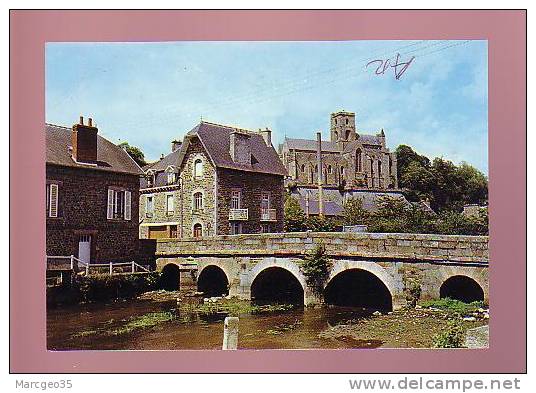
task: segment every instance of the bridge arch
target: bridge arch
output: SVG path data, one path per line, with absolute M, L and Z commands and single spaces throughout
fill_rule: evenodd
M 449 297 L 464 301 L 468 301 L 483 300 L 486 304 L 489 300 L 489 289 L 488 284 L 487 269 L 472 267 L 448 266 L 440 269 L 433 295 L 436 298 Z
M 401 280 L 397 280 L 385 269 L 377 263 L 369 261 L 360 261 L 345 260 L 341 261 L 337 261 L 332 268 L 324 287 L 324 298 L 327 303 L 343 305 L 354 305 L 367 306 L 387 310 L 398 308 L 402 305 L 402 297 L 403 285 Z
M 203 292 L 207 297 L 227 295 L 229 294 L 230 279 L 225 269 L 217 264 L 206 264 L 198 271 L 197 278 L 197 287 L 198 291 Z
M 286 300 L 286 299 L 278 296 L 278 294 L 284 294 L 288 300 L 298 302 L 304 305 L 307 289 L 306 281 L 297 264 L 286 258 L 265 258 L 252 269 L 249 275 L 249 281 L 251 292 L 251 297 L 257 300 Z
M 179 290 L 180 288 L 180 268 L 178 264 L 173 262 L 169 262 L 162 267 L 161 271 L 160 284 L 161 288 L 168 291 Z

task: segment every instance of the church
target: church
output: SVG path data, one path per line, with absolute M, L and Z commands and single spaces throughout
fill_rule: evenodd
M 307 214 L 322 214 L 336 216 L 342 211 L 342 206 L 346 198 L 359 197 L 363 200 L 364 207 L 368 210 L 374 210 L 379 196 L 386 195 L 405 199 L 398 187 L 396 153 L 389 150 L 386 146 L 386 138 L 383 129 L 374 134 L 361 133 L 356 126 L 356 117 L 354 112 L 340 111 L 330 115 L 330 141 L 323 141 L 319 132 L 316 140 L 285 138 L 283 143 L 279 146 L 279 155 L 288 172 L 287 186 L 298 200 Z

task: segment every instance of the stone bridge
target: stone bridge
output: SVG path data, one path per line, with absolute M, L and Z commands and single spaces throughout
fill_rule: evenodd
M 345 305 L 362 305 L 380 308 L 395 309 L 406 304 L 406 295 L 410 286 L 420 287 L 421 299 L 436 299 L 442 297 L 450 297 L 466 301 L 481 300 L 488 302 L 489 293 L 488 286 L 488 236 L 472 236 L 420 234 L 340 233 L 296 232 L 292 233 L 228 235 L 197 239 L 159 239 L 156 246 L 157 266 L 169 286 L 182 289 L 194 286 L 208 296 L 227 294 L 243 299 L 271 300 L 294 300 L 307 305 L 322 303 Z M 309 286 L 300 266 L 313 249 L 319 244 L 323 244 L 330 261 L 329 276 L 320 289 Z

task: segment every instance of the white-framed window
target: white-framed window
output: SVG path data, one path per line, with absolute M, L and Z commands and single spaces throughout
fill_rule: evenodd
M 204 171 L 203 164 L 203 160 L 199 157 L 194 159 L 193 170 L 193 176 L 195 179 L 199 179 L 203 177 L 203 169 Z
M 241 207 L 241 191 L 239 190 L 232 190 L 231 193 L 231 209 L 240 209 Z
M 270 209 L 270 192 L 262 192 L 261 197 L 261 209 L 265 210 Z
M 154 211 L 154 196 L 152 195 L 147 195 L 146 198 L 146 205 L 145 203 L 146 211 L 146 217 L 150 218 L 153 217 Z
M 176 181 L 176 173 L 174 172 L 168 172 L 167 177 L 167 184 L 170 185 L 175 183 Z
M 58 217 L 58 212 L 59 192 L 59 188 L 58 184 L 52 183 L 48 183 L 50 184 L 46 184 L 46 211 L 47 217 L 54 218 Z
M 174 213 L 174 196 L 171 192 L 170 194 L 166 194 L 166 211 L 168 215 L 170 215 Z
M 147 187 L 149 188 L 154 187 L 155 183 L 155 171 L 153 170 L 151 170 L 146 173 Z
M 203 208 L 203 193 L 199 191 L 198 191 L 193 194 L 193 209 L 196 210 L 202 210 Z
M 235 235 L 243 233 L 242 232 L 242 223 L 238 222 L 231 222 L 230 225 L 230 229 L 231 235 Z
M 131 192 L 127 190 L 121 189 L 112 188 L 108 188 L 107 219 L 118 219 L 131 220 Z

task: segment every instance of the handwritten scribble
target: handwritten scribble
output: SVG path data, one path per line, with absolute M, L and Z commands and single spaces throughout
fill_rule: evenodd
M 375 63 L 377 63 L 377 67 L 374 71 L 376 75 L 383 75 L 390 68 L 394 68 L 395 79 L 399 80 L 409 67 L 412 63 L 416 56 L 411 57 L 408 61 L 404 62 L 400 62 L 400 55 L 398 52 L 395 59 L 384 59 L 386 60 L 379 59 L 371 61 L 367 63 L 366 68 Z

